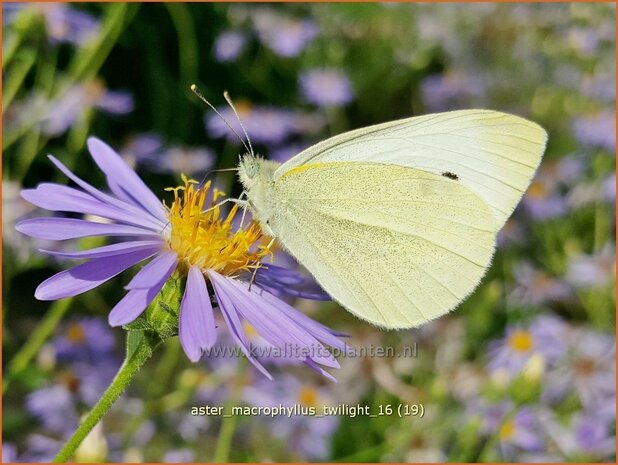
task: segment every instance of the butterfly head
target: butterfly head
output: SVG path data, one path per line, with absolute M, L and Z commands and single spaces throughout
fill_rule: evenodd
M 249 154 L 245 154 L 240 157 L 238 169 L 238 176 L 245 189 L 249 191 L 257 184 L 259 184 L 272 181 L 275 169 L 279 166 L 278 163 L 269 161 L 259 157 Z

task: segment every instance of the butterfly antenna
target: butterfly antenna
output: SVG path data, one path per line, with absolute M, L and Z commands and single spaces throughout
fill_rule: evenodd
M 227 126 L 238 138 L 243 145 L 245 149 L 248 153 L 253 153 L 250 141 L 249 142 L 249 147 L 238 133 L 230 124 L 212 104 L 204 97 L 195 84 L 190 85 L 190 89 L 195 95 L 212 109 L 221 119 Z M 236 116 L 238 119 L 238 115 L 236 114 L 236 110 L 233 109 Z M 246 131 L 242 128 L 246 135 Z M 242 122 L 240 126 L 242 127 Z
M 253 157 L 255 155 L 253 149 L 249 136 L 233 103 L 226 89 L 224 92 L 224 97 L 226 101 L 231 108 L 235 115 L 243 132 L 248 144 L 250 149 L 249 152 Z

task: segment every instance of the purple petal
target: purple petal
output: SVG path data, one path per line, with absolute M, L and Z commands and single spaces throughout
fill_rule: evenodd
M 60 211 L 95 215 L 113 220 L 156 231 L 160 231 L 163 227 L 163 223 L 158 222 L 156 223 L 150 220 L 146 221 L 143 215 L 139 216 L 121 209 L 115 206 L 101 202 L 88 194 L 70 187 L 56 184 L 47 183 L 43 183 L 38 185 L 36 189 L 25 189 L 21 191 L 22 198 L 35 205 L 51 211 Z
M 159 281 L 154 284 L 151 288 L 142 288 L 130 290 L 116 305 L 111 311 L 108 317 L 108 321 L 111 326 L 119 326 L 127 324 L 133 321 L 140 315 L 159 293 L 174 270 L 173 268 L 166 273 L 159 276 Z
M 285 348 L 292 347 L 297 347 L 299 352 L 297 356 L 302 358 L 302 353 L 306 353 L 306 356 L 323 365 L 339 369 L 339 363 L 313 335 L 307 329 L 304 325 L 296 323 L 293 319 L 289 318 L 290 311 L 298 313 L 294 308 L 266 292 L 257 293 L 249 291 L 246 284 L 230 278 L 225 278 L 229 286 L 233 286 L 237 292 L 233 294 L 236 299 L 235 305 L 244 318 L 255 327 L 257 331 L 265 340 L 274 345 Z M 330 335 L 330 336 L 338 346 L 343 346 L 342 342 Z M 318 324 L 309 319 L 314 326 Z
M 160 226 L 165 225 L 160 220 L 154 217 L 147 211 L 141 208 L 135 206 L 129 201 L 125 201 L 123 198 L 117 199 L 100 191 L 84 181 L 73 173 L 63 164 L 57 159 L 51 155 L 47 156 L 57 168 L 70 179 L 94 197 L 103 202 L 111 204 L 125 211 L 129 211 L 137 216 L 141 217 L 148 221 Z
M 302 359 L 311 358 L 316 362 L 329 367 L 339 368 L 339 364 L 329 351 L 305 328 L 288 317 L 286 313 L 263 298 L 267 293 L 263 291 L 263 295 L 249 291 L 246 284 L 231 278 L 226 278 L 213 272 L 208 275 L 213 276 L 218 283 L 219 288 L 223 290 L 239 313 L 252 325 L 256 328 L 258 334 L 271 344 L 286 350 L 290 348 L 296 350 L 291 356 Z M 339 346 L 341 341 L 336 341 Z
M 155 259 L 150 262 L 137 273 L 125 288 L 128 290 L 150 288 L 157 284 L 160 280 L 162 276 L 170 276 L 173 271 L 175 270 L 178 259 L 177 254 L 171 251 L 167 251 L 158 255 Z
M 138 176 L 115 151 L 99 139 L 91 137 L 87 143 L 91 154 L 95 162 L 106 175 L 108 179 L 113 179 L 113 182 L 122 188 L 128 196 L 132 199 L 134 204 L 142 206 L 158 219 L 164 222 L 167 222 L 163 205 Z
M 152 250 L 148 249 L 124 254 L 94 259 L 90 261 L 61 272 L 49 278 L 39 285 L 35 292 L 35 297 L 40 300 L 55 300 L 77 295 L 92 289 L 105 282 L 130 267 L 154 254 Z
M 130 113 L 133 109 L 133 98 L 130 93 L 121 91 L 111 91 L 107 90 L 96 104 L 97 107 L 112 114 L 125 114 Z
M 279 299 L 268 292 L 264 292 L 261 297 L 279 310 L 298 325 L 304 328 L 309 332 L 317 339 L 334 348 L 341 350 L 346 350 L 346 343 L 337 337 L 347 337 L 346 334 L 333 331 L 325 326 L 315 321 L 285 302 Z
M 43 249 L 38 249 L 42 252 L 59 257 L 73 259 L 89 259 L 120 255 L 135 251 L 152 249 L 155 252 L 159 251 L 164 244 L 163 240 L 158 240 L 156 241 L 135 241 L 113 244 L 82 251 L 72 252 L 61 252 Z
M 249 345 L 245 337 L 241 322 L 236 309 L 234 302 L 228 294 L 227 287 L 225 284 L 226 278 L 213 271 L 209 271 L 208 275 L 212 284 L 219 307 L 230 332 L 249 361 L 263 374 L 272 381 L 273 378 L 261 363 L 252 356 L 248 348 Z
M 207 349 L 212 347 L 216 340 L 216 329 L 213 311 L 206 283 L 201 271 L 198 267 L 192 266 L 189 271 L 185 292 L 181 303 L 179 321 L 179 338 L 182 346 L 189 359 L 194 362 L 197 362 L 201 356 L 202 349 Z
M 49 240 L 63 240 L 94 236 L 151 236 L 158 239 L 160 236 L 144 229 L 133 226 L 125 225 L 101 223 L 69 218 L 62 218 L 44 217 L 24 220 L 15 225 L 17 231 L 34 238 Z

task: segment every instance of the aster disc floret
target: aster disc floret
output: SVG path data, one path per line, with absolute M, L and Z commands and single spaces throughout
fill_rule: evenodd
M 95 162 L 104 174 L 111 194 L 105 193 L 82 180 L 51 155 L 49 160 L 80 188 L 48 183 L 21 192 L 22 197 L 37 206 L 55 212 L 90 215 L 102 218 L 101 222 L 65 217 L 48 217 L 27 219 L 17 224 L 16 230 L 32 237 L 49 240 L 65 240 L 93 236 L 118 237 L 119 242 L 88 250 L 72 252 L 44 251 L 67 259 L 88 260 L 49 278 L 38 286 L 34 296 L 40 300 L 55 300 L 77 295 L 92 289 L 140 262 L 150 259 L 125 287 L 128 292 L 111 310 L 108 319 L 111 326 L 127 325 L 136 320 L 157 297 L 168 281 L 179 278 L 185 287 L 178 310 L 178 333 L 181 344 L 189 359 L 196 362 L 205 350 L 212 348 L 217 338 L 213 303 L 220 311 L 233 337 L 243 352 L 259 370 L 269 377 L 269 373 L 253 355 L 244 327 L 248 324 L 270 345 L 280 353 L 304 363 L 325 376 L 331 377 L 320 366 L 338 368 L 339 364 L 325 345 L 341 350 L 347 349 L 338 334 L 302 314 L 278 297 L 283 294 L 323 300 L 324 293 L 307 284 L 297 273 L 277 266 L 262 266 L 263 259 L 271 252 L 259 242 L 263 235 L 258 225 L 252 221 L 245 227 L 234 227 L 234 220 L 239 208 L 235 205 L 224 218 L 219 204 L 224 194 L 207 183 L 202 185 L 183 177 L 183 185 L 171 189 L 175 198 L 169 207 L 161 202 L 114 150 L 97 138 L 89 138 L 88 147 Z M 256 269 L 257 275 L 253 287 L 248 282 Z

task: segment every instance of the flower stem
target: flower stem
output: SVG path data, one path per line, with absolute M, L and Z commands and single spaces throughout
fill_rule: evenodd
M 7 390 L 10 383 L 20 374 L 25 370 L 44 344 L 55 330 L 61 319 L 69 308 L 72 301 L 72 298 L 59 300 L 53 303 L 41 322 L 32 333 L 27 341 L 16 355 L 10 361 L 5 373 L 2 386 L 2 391 L 3 395 Z
M 54 459 L 54 463 L 63 463 L 68 461 L 73 455 L 77 448 L 125 390 L 144 363 L 151 357 L 154 349 L 162 340 L 153 333 L 144 331 L 136 335 L 134 331 L 130 331 L 128 337 L 140 338 L 130 343 L 126 358 L 112 382 L 99 400 L 60 451 Z

